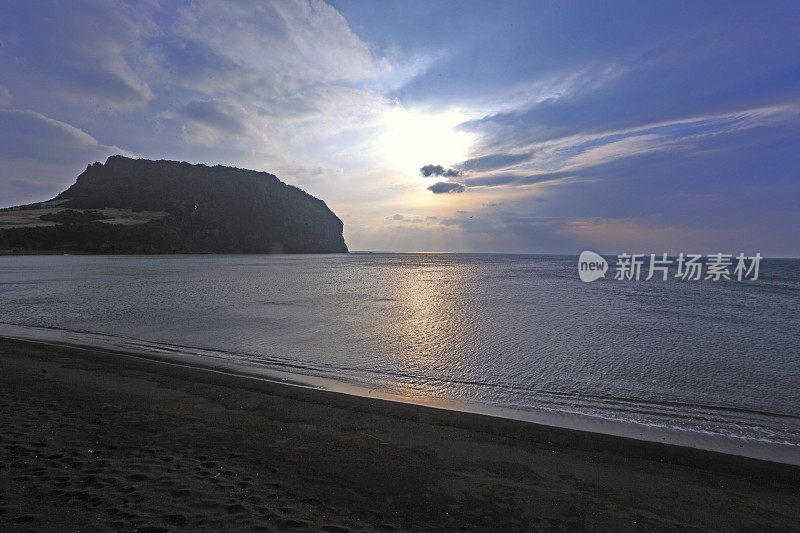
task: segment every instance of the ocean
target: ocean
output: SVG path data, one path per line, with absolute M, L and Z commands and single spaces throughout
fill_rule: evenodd
M 757 281 L 619 281 L 609 278 L 583 284 L 577 274 L 577 257 L 565 256 L 377 253 L 340 255 L 67 256 L 0 256 L 0 335 L 125 351 L 314 387 L 691 446 L 800 464 L 800 260 L 764 259 Z

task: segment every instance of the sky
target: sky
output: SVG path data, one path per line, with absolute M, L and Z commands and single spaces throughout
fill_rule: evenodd
M 67 2 L 32 1 L 0 3 L 0 207 L 47 200 L 70 185 L 87 165 L 115 154 L 266 170 L 322 199 L 343 221 L 350 250 L 548 253 L 578 253 L 586 248 L 603 253 L 740 253 L 800 258 L 800 5 L 796 2 L 514 2 L 257 0 L 185 2 L 86 0 Z

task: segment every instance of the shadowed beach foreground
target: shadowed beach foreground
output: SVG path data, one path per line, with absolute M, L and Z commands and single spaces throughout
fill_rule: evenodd
M 691 449 L 534 425 L 527 423 L 305 389 L 121 355 L 0 339 L 0 530 L 88 531 L 255 530 L 389 531 L 394 530 L 503 530 L 800 529 L 800 468 Z

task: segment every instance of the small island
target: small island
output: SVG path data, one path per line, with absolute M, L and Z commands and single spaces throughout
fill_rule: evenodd
M 151 160 L 112 156 L 104 163 L 97 162 L 88 166 L 73 185 L 53 199 L 43 202 L 0 209 L 0 249 L 15 252 L 54 252 L 123 254 L 204 253 L 348 253 L 343 236 L 343 223 L 322 201 L 268 173 L 223 166 L 211 166 L 164 160 Z

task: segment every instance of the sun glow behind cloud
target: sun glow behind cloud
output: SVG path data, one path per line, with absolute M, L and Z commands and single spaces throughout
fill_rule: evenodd
M 431 163 L 446 165 L 452 165 L 465 160 L 475 140 L 475 134 L 456 129 L 458 125 L 475 117 L 462 110 L 450 110 L 438 113 L 433 113 L 396 106 L 384 113 L 378 121 L 384 132 L 377 136 L 373 149 L 375 155 L 383 159 L 392 167 L 407 177 L 414 178 L 419 177 L 419 170 L 423 165 Z

